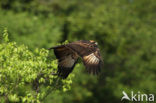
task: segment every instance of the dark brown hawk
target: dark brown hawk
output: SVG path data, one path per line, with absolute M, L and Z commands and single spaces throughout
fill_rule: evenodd
M 55 55 L 58 60 L 58 76 L 59 76 L 65 79 L 65 78 L 69 77 L 68 76 L 72 71 L 74 67 L 77 62 L 78 58 L 81 57 L 85 66 L 87 70 L 90 74 L 97 74 L 101 71 L 100 70 L 102 63 L 102 58 L 101 58 L 99 49 L 96 42 L 92 40 L 88 41 L 84 40 L 79 40 L 81 41 L 78 41 L 63 45 L 60 45 L 55 47 L 49 48 L 54 50 Z

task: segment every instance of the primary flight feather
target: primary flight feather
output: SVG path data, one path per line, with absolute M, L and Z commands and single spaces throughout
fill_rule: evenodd
M 77 62 L 78 58 L 81 57 L 85 66 L 87 70 L 90 74 L 98 74 L 100 71 L 102 64 L 102 58 L 100 54 L 100 51 L 96 42 L 92 40 L 89 41 L 85 40 L 82 40 L 78 41 L 70 43 L 64 45 L 60 45 L 55 47 L 50 48 L 50 49 L 54 49 L 54 53 L 56 57 L 58 60 L 58 72 L 57 70 L 58 76 L 59 76 L 65 79 L 65 78 L 69 77 L 68 76 L 72 71 L 74 67 Z

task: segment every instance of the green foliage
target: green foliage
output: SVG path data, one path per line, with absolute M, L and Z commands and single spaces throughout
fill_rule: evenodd
M 8 36 L 7 28 L 6 30 L 5 28 L 3 36 L 4 40 L 4 42 L 8 42 L 9 41 Z
M 45 99 L 49 92 L 54 92 L 55 90 L 59 90 L 62 88 L 63 91 L 69 89 L 70 87 L 71 82 L 70 78 L 66 80 L 61 80 L 55 76 L 50 73 L 55 72 L 56 72 L 57 64 L 55 60 L 51 61 L 47 60 L 47 58 L 49 53 L 47 50 L 43 49 L 39 50 L 40 49 L 36 49 L 34 53 L 30 52 L 26 46 L 22 45 L 18 45 L 14 42 L 8 42 L 8 37 L 7 30 L 4 30 L 3 38 L 4 40 L 0 45 L 0 94 L 0 98 L 2 102 L 25 102 L 38 103 Z
M 146 0 L 138 1 L 134 0 L 133 2 L 118 0 L 116 2 L 109 0 L 111 1 L 107 1 L 85 2 L 80 5 L 76 5 L 76 10 L 70 13 L 67 17 L 69 24 L 69 29 L 68 40 L 91 39 L 98 41 L 104 60 L 103 72 L 101 75 L 99 82 L 95 85 L 94 89 L 87 88 L 94 94 L 88 98 L 79 101 L 86 102 L 98 103 L 105 100 L 108 103 L 116 102 L 120 102 L 122 95 L 122 91 L 125 90 L 128 94 L 131 90 L 136 91 L 140 91 L 143 93 L 156 93 L 154 90 L 156 90 L 156 83 L 153 82 L 155 77 L 156 52 L 155 45 L 156 34 L 155 36 L 156 31 L 155 29 L 156 21 L 153 19 L 156 15 L 153 11 L 155 9 L 156 5 L 153 0 L 147 2 Z M 147 9 L 142 9 L 141 4 L 148 4 L 147 7 L 149 11 L 147 13 Z M 139 5 L 141 7 L 136 7 Z
M 156 77 L 156 34 L 156 18 L 155 20 L 156 15 L 155 11 L 156 9 L 156 5 L 155 0 L 1 0 L 0 3 L 1 10 L 0 15 L 0 28 L 4 28 L 7 27 L 10 35 L 9 37 L 11 41 L 15 41 L 19 44 L 24 44 L 28 46 L 32 51 L 34 56 L 39 55 L 35 51 L 36 47 L 41 48 L 48 48 L 56 44 L 66 40 L 73 41 L 83 39 L 90 40 L 94 40 L 98 42 L 104 62 L 101 75 L 97 77 L 91 76 L 84 72 L 84 68 L 81 64 L 77 65 L 72 74 L 76 74 L 72 81 L 71 90 L 66 92 L 58 91 L 49 95 L 44 102 L 47 103 L 55 102 L 58 103 L 65 103 L 63 102 L 72 103 L 84 103 L 88 102 L 93 103 L 102 103 L 103 101 L 107 103 L 119 103 L 121 99 L 123 89 L 128 93 L 132 90 L 137 92 L 138 90 L 142 93 L 152 93 L 156 94 L 156 83 L 154 82 Z M 27 89 L 33 91 L 28 87 L 23 87 L 23 92 L 19 95 L 23 95 Z M 46 86 L 42 86 L 42 90 L 46 89 Z M 55 61 L 52 67 L 56 68 Z M 70 84 L 71 80 L 63 82 L 66 82 Z M 17 92 L 22 92 L 18 88 Z M 44 78 L 40 81 L 45 82 Z M 65 85 L 67 89 L 69 85 Z M 29 63 L 27 66 L 30 67 Z M 49 58 L 45 60 L 49 60 Z
M 24 44 L 28 46 L 31 50 L 33 50 L 37 47 L 38 48 L 43 48 L 43 47 L 47 49 L 48 48 L 56 44 L 56 42 L 60 40 L 61 38 L 59 37 L 63 34 L 60 31 L 62 27 L 61 25 L 62 25 L 60 21 L 52 15 L 50 15 L 47 17 L 49 18 L 44 20 L 42 16 L 37 16 L 29 14 L 25 12 L 18 14 L 11 12 L 6 12 L 2 11 L 1 13 L 0 11 L 0 32 L 3 32 L 3 28 L 7 28 L 9 33 L 9 36 L 11 41 L 15 41 L 19 44 Z M 13 15 L 15 16 L 12 16 Z

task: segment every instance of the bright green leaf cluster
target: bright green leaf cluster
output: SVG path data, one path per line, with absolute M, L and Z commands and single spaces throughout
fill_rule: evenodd
M 55 75 L 50 74 L 53 72 L 56 72 L 57 65 L 56 60 L 51 61 L 47 60 L 48 54 L 50 53 L 46 50 L 44 49 L 38 50 L 40 49 L 36 49 L 34 53 L 30 52 L 28 48 L 24 45 L 18 45 L 14 42 L 9 42 L 7 30 L 4 30 L 4 35 L 3 33 L 4 40 L 5 41 L 0 44 L 0 94 L 3 103 L 4 102 L 25 102 L 38 103 L 45 99 L 45 98 L 49 93 L 48 93 L 50 90 L 50 94 L 53 90 L 59 89 L 66 90 L 70 88 L 71 81 L 70 78 L 66 80 L 62 80 Z

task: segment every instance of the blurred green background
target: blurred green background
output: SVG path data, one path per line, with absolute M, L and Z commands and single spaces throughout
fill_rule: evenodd
M 32 52 L 36 48 L 44 48 L 46 49 L 53 46 L 66 40 L 70 41 L 70 42 L 78 40 L 94 40 L 98 42 L 104 62 L 104 66 L 101 73 L 98 77 L 89 75 L 85 72 L 85 68 L 82 64 L 74 69 L 75 78 L 73 78 L 73 82 L 71 86 L 71 90 L 67 92 L 63 92 L 57 91 L 50 94 L 45 101 L 45 103 L 113 103 L 117 103 L 121 102 L 122 91 L 126 91 L 126 93 L 130 93 L 133 90 L 136 94 L 139 90 L 142 93 L 151 94 L 149 93 L 156 94 L 156 0 L 0 0 L 0 32 L 1 34 L 6 27 L 9 33 L 9 38 L 11 41 L 15 41 L 19 44 L 23 44 L 27 45 Z

